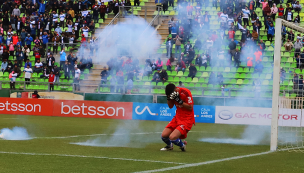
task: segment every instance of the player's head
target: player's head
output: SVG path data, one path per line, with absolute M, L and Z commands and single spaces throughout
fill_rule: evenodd
M 167 96 L 174 92 L 176 87 L 174 84 L 169 84 L 166 86 L 165 93 Z

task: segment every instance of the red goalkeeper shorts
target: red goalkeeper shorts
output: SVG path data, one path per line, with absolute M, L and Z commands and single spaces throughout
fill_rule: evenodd
M 191 129 L 193 125 L 193 123 L 185 122 L 178 122 L 176 118 L 174 117 L 171 121 L 166 127 L 167 128 L 168 128 L 173 131 L 176 129 L 180 131 L 181 134 L 180 139 L 184 139 L 187 138 L 187 134 Z

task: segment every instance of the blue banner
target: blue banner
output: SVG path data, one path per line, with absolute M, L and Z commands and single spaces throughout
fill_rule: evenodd
M 144 120 L 165 121 L 171 121 L 171 120 L 175 115 L 176 109 L 175 105 L 172 109 L 169 108 L 167 104 L 149 103 L 138 103 L 134 102 L 133 105 L 133 114 L 132 119 L 137 120 Z M 208 106 L 194 105 L 194 113 L 195 121 L 198 123 L 214 123 L 215 121 L 215 106 Z

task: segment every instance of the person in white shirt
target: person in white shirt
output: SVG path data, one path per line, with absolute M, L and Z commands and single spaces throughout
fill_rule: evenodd
M 79 68 L 76 66 L 75 67 L 75 71 L 74 84 L 75 90 L 80 91 L 80 85 L 79 84 L 80 80 L 80 76 L 81 72 Z
M 34 66 L 33 72 L 39 73 L 42 72 L 43 68 L 43 64 L 41 63 L 39 59 L 38 58 L 36 63 L 35 64 L 35 68 Z
M 88 26 L 85 26 L 80 29 L 83 31 L 84 37 L 88 37 L 89 30 Z
M 58 17 L 59 17 L 57 13 L 54 11 L 53 12 L 53 26 L 55 26 L 55 22 L 58 21 Z
M 249 19 L 250 11 L 248 9 L 247 5 L 245 8 L 246 9 L 242 9 L 243 17 L 243 21 L 244 25 L 245 25 L 249 26 L 248 17 Z
M 225 11 L 220 15 L 221 21 L 221 23 L 225 23 L 226 25 L 228 18 L 228 14 L 227 16 L 226 11 Z
M 66 16 L 62 11 L 59 16 L 60 22 L 60 27 L 64 27 L 64 21 Z
M 29 85 L 31 83 L 29 82 L 32 76 L 33 71 L 28 64 L 27 67 L 23 70 L 24 74 L 25 82 L 26 80 L 26 85 Z

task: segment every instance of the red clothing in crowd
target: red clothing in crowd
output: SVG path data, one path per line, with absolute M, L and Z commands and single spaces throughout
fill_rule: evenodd
M 54 74 L 50 74 L 49 77 L 49 83 L 52 85 L 55 80 L 55 75 Z

